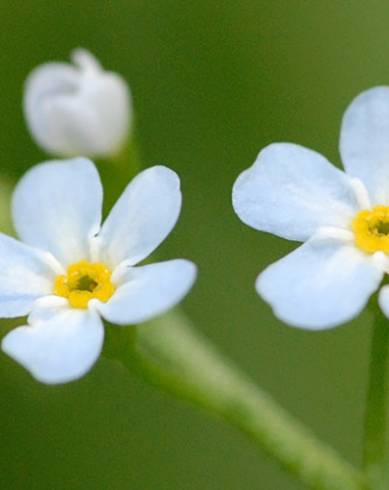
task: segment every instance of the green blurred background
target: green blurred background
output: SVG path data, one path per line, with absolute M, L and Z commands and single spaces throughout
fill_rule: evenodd
M 180 223 L 160 250 L 161 257 L 189 257 L 200 266 L 199 280 L 183 306 L 201 330 L 284 405 L 353 462 L 359 459 L 370 328 L 366 314 L 345 327 L 319 334 L 290 329 L 275 319 L 266 305 L 255 294 L 253 284 L 258 271 L 293 248 L 293 244 L 251 230 L 236 219 L 230 204 L 231 186 L 238 173 L 253 162 L 260 148 L 273 141 L 295 141 L 322 152 L 338 165 L 338 133 L 342 113 L 351 99 L 366 87 L 389 83 L 389 6 L 386 1 L 242 0 L 214 1 L 80 0 L 73 2 L 46 0 L 1 0 L 0 170 L 12 180 L 33 164 L 45 159 L 27 134 L 21 110 L 22 84 L 30 69 L 47 60 L 66 60 L 72 47 L 88 47 L 107 68 L 120 72 L 130 82 L 136 106 L 139 141 L 146 166 L 163 162 L 177 171 L 183 180 L 184 206 Z M 101 359 L 90 374 L 78 382 L 53 388 L 38 384 L 20 367 L 0 353 L 0 489 L 116 490 L 296 490 L 300 488 L 238 433 L 215 420 L 142 384 L 113 362 Z

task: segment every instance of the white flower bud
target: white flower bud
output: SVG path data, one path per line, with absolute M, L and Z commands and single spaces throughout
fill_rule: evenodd
M 74 65 L 56 62 L 44 64 L 35 68 L 26 81 L 24 97 L 24 111 L 28 126 L 33 137 L 44 150 L 54 155 L 67 156 L 75 156 L 80 155 L 94 157 L 112 156 L 118 153 L 127 140 L 132 117 L 131 97 L 128 86 L 118 74 L 104 71 L 97 60 L 85 49 L 77 49 L 71 55 Z

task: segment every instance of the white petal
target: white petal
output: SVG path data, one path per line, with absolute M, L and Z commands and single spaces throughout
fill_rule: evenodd
M 47 162 L 34 167 L 26 173 L 17 186 L 13 198 L 13 217 L 16 230 L 23 241 L 31 245 L 50 252 L 64 265 L 83 259 L 88 259 L 90 238 L 98 231 L 101 219 L 102 199 L 102 186 L 97 172 L 93 164 L 88 159 L 76 158 L 71 160 Z
M 112 323 L 123 325 L 140 323 L 165 312 L 181 301 L 191 288 L 196 277 L 196 266 L 187 260 L 178 259 L 139 267 L 129 267 L 122 280 L 124 285 L 119 286 L 112 298 L 106 304 L 94 300 L 94 305 L 105 319 Z
M 362 180 L 368 190 L 373 204 L 389 204 L 389 87 L 376 87 L 362 93 L 354 99 L 344 114 L 341 131 L 340 150 L 345 168 L 348 173 Z
M 381 309 L 386 317 L 389 318 L 389 285 L 385 285 L 380 291 L 378 297 L 378 302 Z
M 130 95 L 127 84 L 119 75 L 103 70 L 96 59 L 87 50 L 76 50 L 73 55 L 75 66 L 59 63 L 47 63 L 36 68 L 27 79 L 24 100 L 24 111 L 29 128 L 33 136 L 46 151 L 55 155 L 70 156 L 84 155 L 89 156 L 105 156 L 117 153 L 127 138 L 132 113 Z
M 49 384 L 65 383 L 79 378 L 88 372 L 97 359 L 102 349 L 104 334 L 103 324 L 95 311 L 71 309 L 63 306 L 52 307 L 50 312 L 42 310 L 41 315 L 42 319 L 38 322 L 39 314 L 34 313 L 34 322 L 30 325 L 19 327 L 9 333 L 2 341 L 2 350 L 26 368 L 38 381 Z
M 51 293 L 55 277 L 55 273 L 49 264 L 49 258 L 42 253 L 14 239 L 0 233 L 0 317 L 12 317 L 23 316 L 30 312 L 33 304 L 37 298 Z
M 155 166 L 140 173 L 131 181 L 111 211 L 104 224 L 98 238 L 102 251 L 100 259 L 114 267 L 126 259 L 131 266 L 138 263 L 149 255 L 167 236 L 174 226 L 179 216 L 181 205 L 181 195 L 179 178 L 176 173 L 164 166 Z
M 233 189 L 233 205 L 235 211 L 243 222 L 259 230 L 269 232 L 288 239 L 304 241 L 309 238 L 321 226 L 329 226 L 348 227 L 350 221 L 358 208 L 351 181 L 345 174 L 333 166 L 321 155 L 304 147 L 287 143 L 271 144 L 261 151 L 254 165 L 242 173 L 238 178 Z
M 346 322 L 357 316 L 367 303 L 370 296 L 378 287 L 383 275 L 381 268 L 377 266 L 373 256 L 367 256 L 357 250 L 354 246 L 337 240 L 313 238 L 293 252 L 269 267 L 258 276 L 256 287 L 258 292 L 273 308 L 275 315 L 286 323 L 298 327 L 315 330 L 332 327 Z

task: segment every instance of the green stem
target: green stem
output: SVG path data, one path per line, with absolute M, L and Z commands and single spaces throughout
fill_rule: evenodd
M 257 386 L 231 363 L 225 359 L 202 337 L 190 326 L 186 318 L 176 312 L 167 315 L 139 328 L 137 342 L 126 345 L 123 336 L 115 345 L 109 355 L 117 359 L 130 370 L 135 372 L 148 382 L 178 398 L 183 399 L 221 418 L 250 437 L 258 446 L 307 487 L 316 490 L 359 490 L 367 488 L 364 478 L 332 449 L 317 439 L 305 426 L 290 415 L 269 395 Z M 110 336 L 120 329 L 110 329 Z M 124 328 L 118 335 L 126 335 Z
M 141 169 L 139 151 L 136 138 L 133 134 L 131 138 L 117 155 L 101 160 L 96 161 L 99 170 L 100 176 L 104 184 L 104 213 L 107 214 L 130 181 L 138 174 Z
M 140 164 L 141 158 L 140 159 L 139 149 L 137 145 L 137 139 L 135 134 L 131 134 L 126 144 L 118 154 L 107 159 L 108 166 L 111 162 L 111 164 L 116 165 L 118 169 L 122 171 L 122 177 L 128 181 L 137 175 L 137 173 L 141 171 L 142 168 Z
M 377 305 L 372 306 L 373 324 L 373 330 L 372 335 L 368 386 L 367 395 L 365 421 L 364 446 L 363 461 L 364 459 L 364 466 L 374 489 L 380 490 L 386 488 L 385 483 L 386 428 L 386 406 L 387 398 L 386 391 L 388 370 L 387 370 L 389 334 L 389 327 L 388 322 Z

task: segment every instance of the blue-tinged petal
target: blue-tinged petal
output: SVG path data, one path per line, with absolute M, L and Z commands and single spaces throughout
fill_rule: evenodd
M 309 238 L 322 226 L 331 226 L 347 228 L 358 208 L 351 179 L 332 165 L 321 155 L 304 147 L 287 143 L 277 143 L 269 146 L 262 150 L 253 166 L 243 172 L 238 178 L 233 189 L 233 208 L 242 221 L 254 228 L 293 240 L 303 241 Z
M 271 305 L 276 316 L 286 323 L 298 327 L 315 330 L 330 328 L 346 322 L 357 316 L 363 309 L 367 303 L 371 294 L 375 292 L 381 282 L 383 275 L 382 269 L 373 256 L 366 255 L 356 249 L 353 244 L 330 238 L 313 238 L 279 261 L 271 265 L 260 274 L 256 283 L 257 292 Z
M 341 129 L 340 150 L 345 169 L 351 175 L 360 179 L 365 185 L 368 190 L 372 204 L 389 204 L 389 87 L 374 87 L 362 93 L 356 97 L 347 109 L 344 115 Z
M 104 328 L 101 320 L 95 311 L 68 308 L 63 300 L 56 298 L 61 304 L 45 306 L 38 305 L 38 311 L 34 311 L 30 325 L 18 327 L 6 335 L 2 342 L 3 351 L 27 369 L 38 381 L 49 384 L 56 384 L 68 382 L 79 378 L 88 372 L 98 358 L 102 348 L 104 336 Z
M 48 162 L 35 166 L 24 175 L 16 187 L 13 198 L 13 217 L 16 230 L 23 241 L 33 246 L 51 252 L 64 266 L 83 259 L 88 259 L 90 254 L 90 238 L 99 231 L 101 219 L 103 193 L 99 176 L 92 162 L 82 157 L 68 160 Z
M 34 303 L 38 298 L 51 294 L 53 287 L 55 275 L 56 274 L 51 265 L 52 259 L 49 255 L 44 253 L 3 234 L 0 234 L 0 318 L 24 316 L 30 312 Z
M 167 236 L 175 225 L 181 209 L 181 195 L 179 178 L 175 172 L 164 166 L 155 166 L 140 173 L 131 181 L 111 211 L 102 227 L 98 238 L 101 248 L 101 255 L 100 260 L 108 264 L 113 268 L 124 260 L 133 265 L 147 257 Z
M 95 300 L 91 301 L 103 317 L 110 322 L 123 325 L 141 323 L 165 312 L 181 301 L 191 288 L 196 278 L 196 266 L 188 260 L 178 259 L 137 267 L 129 267 L 121 276 L 120 285 L 112 297 L 106 304 Z

